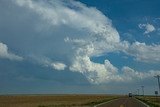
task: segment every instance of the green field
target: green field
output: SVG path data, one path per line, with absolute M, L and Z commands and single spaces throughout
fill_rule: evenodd
M 104 102 L 120 97 L 121 96 L 105 95 L 22 95 L 16 96 L 16 95 L 14 96 L 0 96 L 0 107 L 92 107 L 94 105 Z

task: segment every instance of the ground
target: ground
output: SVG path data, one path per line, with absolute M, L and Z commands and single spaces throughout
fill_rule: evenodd
M 110 95 L 21 95 L 17 96 L 13 95 L 14 96 L 0 96 L 0 107 L 89 107 L 97 104 L 103 102 L 119 97 L 120 96 Z

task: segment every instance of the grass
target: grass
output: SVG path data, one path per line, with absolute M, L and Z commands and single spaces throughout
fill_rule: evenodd
M 104 95 L 21 95 L 19 96 L 0 96 L 0 107 L 91 107 L 100 103 L 102 103 L 119 97 L 120 96 Z
M 139 97 L 135 97 L 145 103 L 151 107 L 160 107 L 160 97 L 151 96 L 147 96 L 143 97 L 144 96 L 137 96 Z

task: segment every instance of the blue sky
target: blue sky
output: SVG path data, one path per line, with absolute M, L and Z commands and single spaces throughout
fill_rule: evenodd
M 126 94 L 129 92 L 134 92 L 142 87 L 139 86 L 144 85 L 146 94 L 154 94 L 154 91 L 158 89 L 156 79 L 152 76 L 160 74 L 160 14 L 159 9 L 160 1 L 158 0 L 151 1 L 147 0 L 101 0 L 102 1 L 94 0 L 95 1 L 87 0 L 52 0 L 54 1 L 46 0 L 42 0 L 38 1 L 34 0 L 1 0 L 0 3 L 0 87 L 0 94 L 43 94 L 84 93 Z

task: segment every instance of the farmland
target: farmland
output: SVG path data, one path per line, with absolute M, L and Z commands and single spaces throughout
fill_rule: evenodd
M 104 95 L 11 95 L 13 96 L 9 95 L 8 96 L 4 95 L 6 96 L 0 96 L 0 107 L 90 107 L 97 104 L 107 101 L 111 100 L 112 99 L 118 98 L 120 96 Z

